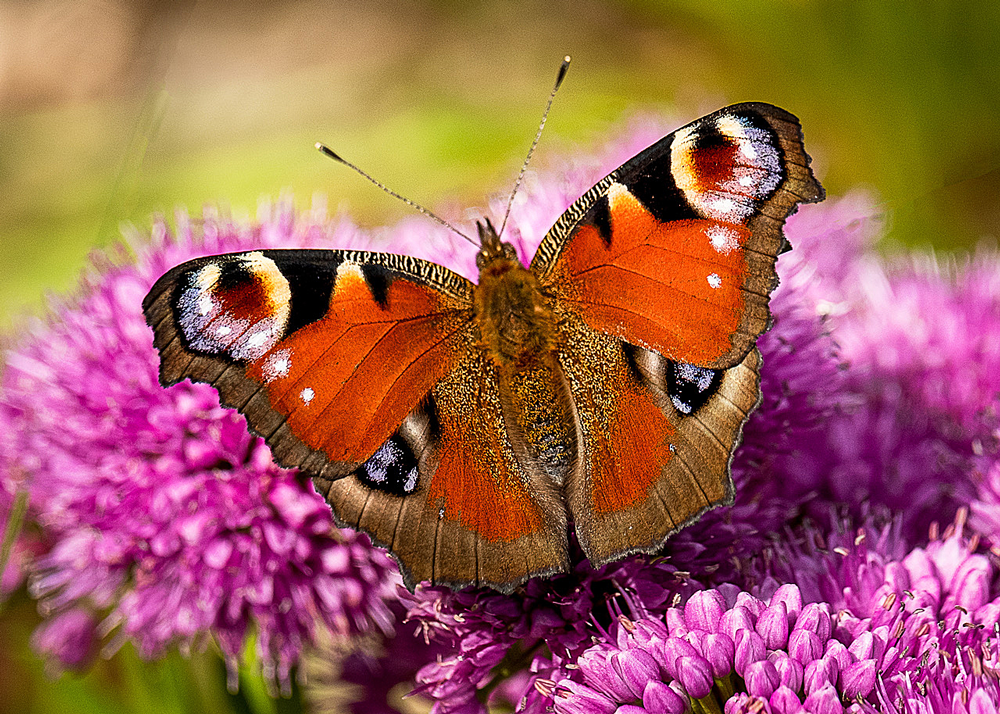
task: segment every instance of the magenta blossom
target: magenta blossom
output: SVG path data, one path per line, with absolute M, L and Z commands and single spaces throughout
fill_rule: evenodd
M 944 537 L 895 559 L 883 551 L 896 549 L 889 530 L 876 535 L 874 552 L 866 548 L 866 529 L 851 541 L 832 536 L 828 541 L 832 548 L 813 552 L 817 562 L 827 561 L 828 597 L 813 600 L 794 584 L 781 585 L 764 601 L 730 586 L 698 592 L 661 618 L 620 619 L 616 630 L 583 652 L 561 680 L 535 682 L 540 691 L 551 697 L 556 712 L 682 712 L 691 707 L 705 711 L 834 714 L 848 709 L 863 712 L 944 711 L 991 712 L 1000 698 L 1000 588 L 996 587 L 997 570 L 985 556 L 975 553 L 976 541 L 964 538 L 962 519 Z M 790 564 L 793 581 L 803 568 L 815 567 L 804 555 Z M 822 596 L 807 572 L 814 597 Z
M 84 667 L 106 633 L 113 635 L 103 648 L 109 653 L 130 639 L 144 657 L 157 657 L 170 645 L 197 646 L 212 635 L 231 664 L 253 633 L 266 674 L 286 686 L 299 653 L 321 626 L 343 636 L 372 629 L 391 633 L 396 625 L 389 609 L 397 582 L 394 565 L 363 536 L 333 529 L 328 507 L 305 478 L 276 466 L 262 441 L 250 435 L 240 414 L 220 408 L 216 392 L 206 385 L 185 383 L 164 390 L 157 382 L 158 359 L 141 312 L 142 297 L 156 278 L 173 264 L 199 255 L 264 246 L 319 245 L 357 240 L 357 230 L 346 224 L 332 228 L 318 215 L 297 217 L 287 203 L 272 207 L 253 228 L 212 216 L 197 224 L 180 215 L 176 234 L 158 222 L 151 248 L 135 242 L 136 259 L 98 260 L 75 300 L 54 306 L 49 322 L 35 322 L 5 354 L 0 393 L 0 420 L 6 437 L 0 455 L 0 478 L 7 493 L 19 485 L 30 492 L 30 515 L 43 529 L 47 550 L 32 564 L 31 591 L 47 619 L 35 637 L 35 647 L 66 667 Z

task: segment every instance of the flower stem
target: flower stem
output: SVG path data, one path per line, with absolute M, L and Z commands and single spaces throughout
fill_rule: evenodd
M 24 523 L 29 494 L 27 488 L 21 487 L 17 492 L 13 501 L 0 546 L 0 580 L 3 577 L 15 543 L 21 532 Z M 2 611 L 4 602 L 0 601 L 0 611 Z

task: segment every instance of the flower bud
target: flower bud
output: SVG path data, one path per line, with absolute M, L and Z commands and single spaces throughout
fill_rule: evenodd
M 673 679 L 677 679 L 676 660 L 682 656 L 697 656 L 697 652 L 694 647 L 684 640 L 678 637 L 668 637 L 666 641 L 661 645 L 653 650 L 654 656 L 667 674 Z
M 626 701 L 634 698 L 630 687 L 612 665 L 612 657 L 621 653 L 608 646 L 597 645 L 583 653 L 578 660 L 578 667 L 589 685 L 593 686 L 597 690 L 619 701 Z
M 838 672 L 844 669 L 855 661 L 851 654 L 843 644 L 836 640 L 830 640 L 827 644 L 823 658 L 836 662 Z
M 769 703 L 774 714 L 799 714 L 804 711 L 801 701 L 796 693 L 792 689 L 784 685 L 780 685 L 769 698 Z
M 766 606 L 762 601 L 745 592 L 741 592 L 737 597 L 736 606 L 745 608 L 752 617 L 756 619 Z
M 788 641 L 788 654 L 804 666 L 815 660 L 820 658 L 823 654 L 823 648 L 822 643 L 818 635 L 810 630 L 798 629 L 792 631 Z
M 865 659 L 850 665 L 845 669 L 841 671 L 839 677 L 841 690 L 844 697 L 849 699 L 859 696 L 865 697 L 874 689 L 876 673 L 876 663 L 874 659 Z
M 851 643 L 848 649 L 855 661 L 872 657 L 874 637 L 871 632 L 863 632 Z
M 802 608 L 802 598 L 801 593 L 797 585 L 793 584 L 785 584 L 778 588 L 772 596 L 769 602 L 772 607 L 779 602 L 784 604 L 789 620 L 789 624 L 794 624 Z
M 703 658 L 696 656 L 682 656 L 676 661 L 677 677 L 687 693 L 694 699 L 700 699 L 708 695 L 714 683 L 710 666 Z
M 726 609 L 724 597 L 715 590 L 698 591 L 692 595 L 684 607 L 684 616 L 688 629 L 699 629 L 709 633 L 718 631 L 719 622 Z
M 741 607 L 735 607 L 725 612 L 721 619 L 718 631 L 729 636 L 735 643 L 736 639 L 736 633 L 741 630 L 753 631 L 754 627 L 754 620 L 751 619 L 749 611 Z
M 830 638 L 832 631 L 832 623 L 830 615 L 825 606 L 818 603 L 810 603 L 803 608 L 796 620 L 794 630 L 799 629 L 808 630 L 816 633 L 823 642 Z
M 784 651 L 778 651 L 770 654 L 768 658 L 772 663 L 778 673 L 782 685 L 783 685 L 794 691 L 799 691 L 802 687 L 804 671 L 803 665 L 796 659 L 789 656 Z
M 643 650 L 636 648 L 613 654 L 610 659 L 612 667 L 628 688 L 632 696 L 624 697 L 624 700 L 641 698 L 646 685 L 649 681 L 660 678 L 660 668 L 651 654 Z
M 643 706 L 649 712 L 662 712 L 662 714 L 684 714 L 687 704 L 686 700 L 675 692 L 669 685 L 659 681 L 651 681 L 646 684 L 642 697 Z
M 615 714 L 617 706 L 613 701 L 586 685 L 568 679 L 564 679 L 556 684 L 553 693 L 553 710 L 558 714 Z
M 735 645 L 734 668 L 739 675 L 743 676 L 751 663 L 764 659 L 767 651 L 763 640 L 754 630 L 739 630 L 736 636 Z
M 665 620 L 669 635 L 676 637 L 681 637 L 688 632 L 689 628 L 685 620 L 684 612 L 680 608 L 672 607 L 666 611 Z
M 784 602 L 780 601 L 767 607 L 761 614 L 756 623 L 756 631 L 763 639 L 767 649 L 776 650 L 784 648 L 788 640 L 789 631 L 788 620 L 788 614 Z
M 837 674 L 835 670 L 836 665 L 832 664 L 830 660 L 820 658 L 809 663 L 805 668 L 803 678 L 803 684 L 806 695 L 810 695 L 820 690 L 827 685 L 831 685 L 836 682 Z
M 749 664 L 744 678 L 748 692 L 752 695 L 768 699 L 781 683 L 779 675 L 774 665 L 765 659 Z
M 703 641 L 703 655 L 709 663 L 715 678 L 721 678 L 729 674 L 733 670 L 735 654 L 735 644 L 727 635 L 720 633 L 706 635 Z
M 812 714 L 843 714 L 844 710 L 837 692 L 832 684 L 827 684 L 822 688 L 814 692 L 807 697 L 804 703 L 804 708 Z

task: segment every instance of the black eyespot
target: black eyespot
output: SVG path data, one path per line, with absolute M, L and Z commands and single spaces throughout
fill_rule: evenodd
M 722 370 L 715 370 L 704 368 L 681 362 L 668 361 L 666 371 L 666 378 L 667 392 L 675 408 L 683 414 L 692 414 L 704 405 L 716 391 L 721 381 Z
M 416 489 L 418 478 L 417 460 L 404 440 L 397 434 L 391 437 L 354 473 L 360 481 L 368 487 L 398 496 L 406 496 Z

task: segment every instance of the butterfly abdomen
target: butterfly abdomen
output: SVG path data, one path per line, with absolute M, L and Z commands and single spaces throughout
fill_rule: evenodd
M 530 464 L 560 485 L 571 468 L 577 451 L 571 400 L 556 355 L 557 320 L 548 300 L 539 288 L 537 278 L 515 259 L 499 255 L 481 266 L 480 280 L 475 290 L 476 323 L 480 334 L 480 345 L 497 366 L 501 398 L 509 438 L 522 464 Z

